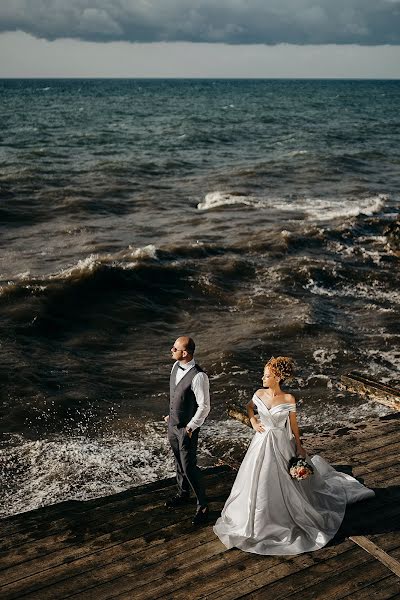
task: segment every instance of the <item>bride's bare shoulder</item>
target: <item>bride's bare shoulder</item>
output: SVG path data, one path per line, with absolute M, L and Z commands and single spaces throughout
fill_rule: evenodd
M 296 404 L 296 400 L 294 396 L 292 394 L 288 393 L 286 393 L 284 397 L 286 403 L 295 404 Z
M 254 393 L 261 399 L 266 396 L 265 391 L 265 390 L 261 388 L 262 389 L 259 389 Z

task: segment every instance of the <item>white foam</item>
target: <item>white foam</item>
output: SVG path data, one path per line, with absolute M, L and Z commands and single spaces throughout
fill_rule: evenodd
M 132 252 L 131 254 L 133 258 L 138 259 L 147 259 L 145 258 L 156 259 L 157 257 L 157 248 L 153 244 L 149 244 L 149 245 L 142 247 L 136 248 L 132 248 L 130 245 L 130 250 L 131 248 Z
M 135 248 L 131 246 L 118 253 L 112 254 L 92 254 L 85 258 L 80 260 L 75 264 L 58 272 L 46 276 L 47 280 L 60 281 L 76 278 L 93 273 L 102 266 L 115 267 L 126 270 L 134 269 L 145 260 L 157 260 L 157 248 L 151 244 L 150 245 Z M 40 291 L 45 290 L 47 286 L 43 284 L 43 279 L 34 276 L 28 271 L 15 276 L 15 280 L 10 280 L 6 284 L 0 285 L 0 296 L 9 293 L 18 286 L 17 282 L 22 282 L 30 280 L 29 284 L 24 285 L 24 289 L 32 289 Z
M 358 200 L 343 200 L 324 198 L 314 198 L 310 197 L 295 201 L 290 203 L 282 202 L 278 204 L 274 203 L 274 208 L 284 211 L 295 211 L 304 212 L 310 219 L 320 221 L 334 220 L 338 218 L 355 217 L 361 215 L 369 216 L 381 211 L 389 197 L 383 193 L 378 195 Z
M 303 155 L 308 154 L 308 150 L 294 150 L 289 152 L 285 155 L 288 157 L 294 157 Z
M 117 493 L 130 487 L 174 475 L 174 464 L 165 432 L 165 424 L 161 425 L 158 430 L 146 425 L 144 434 L 135 436 L 132 440 L 128 437 L 107 437 L 95 440 L 83 437 L 47 439 L 36 441 L 23 440 L 11 447 L 0 449 L 0 458 L 4 471 L 11 473 L 1 491 L 2 499 L 0 513 L 2 517 L 71 499 L 84 500 Z M 19 472 L 24 474 L 19 477 Z
M 253 208 L 262 208 L 273 209 L 283 212 L 299 212 L 305 214 L 310 220 L 319 221 L 328 221 L 333 219 L 355 217 L 361 215 L 369 216 L 381 211 L 388 199 L 387 194 L 382 194 L 357 200 L 342 200 L 326 198 L 318 198 L 308 197 L 292 201 L 288 201 L 282 198 L 257 198 L 252 196 L 238 194 L 226 191 L 215 191 L 207 193 L 203 201 L 198 204 L 197 208 L 204 211 L 211 210 L 227 206 L 247 206 Z
M 369 367 L 373 372 L 375 374 L 385 371 L 389 375 L 398 379 L 400 371 L 400 350 L 392 349 L 394 350 L 368 350 L 366 353 L 368 357 L 368 363 Z
M 356 406 L 345 406 L 338 404 L 327 402 L 322 398 L 319 405 L 315 405 L 315 408 L 300 409 L 297 414 L 299 422 L 301 428 L 310 428 L 315 432 L 332 431 L 332 428 L 347 426 L 353 423 L 360 423 L 364 418 L 368 418 L 387 415 L 394 411 L 387 407 L 371 400 Z M 338 398 L 341 395 L 337 394 Z
M 329 250 L 346 257 L 361 255 L 364 259 L 373 261 L 376 265 L 380 265 L 381 260 L 383 256 L 387 256 L 387 251 L 383 246 L 381 251 L 377 250 L 369 250 L 358 244 L 362 241 L 359 237 L 355 242 L 355 245 L 345 245 L 337 241 L 328 241 L 327 247 Z
M 61 279 L 68 278 L 77 274 L 90 273 L 94 271 L 101 266 L 115 266 L 124 269 L 128 269 L 135 268 L 140 262 L 144 260 L 157 258 L 157 248 L 151 244 L 143 247 L 136 247 L 129 246 L 128 250 L 124 250 L 115 254 L 92 254 L 84 259 L 79 260 L 77 264 L 65 269 L 54 275 L 49 277 L 51 279 Z M 132 263 L 132 258 L 136 260 Z
M 363 298 L 373 302 L 379 300 L 397 304 L 400 304 L 400 292 L 395 292 L 393 289 L 388 291 L 382 288 L 381 284 L 374 282 L 370 284 L 363 283 L 359 283 L 353 286 L 349 285 L 345 285 L 340 289 L 328 289 L 318 284 L 311 278 L 304 287 L 314 294 L 322 296 L 333 297 L 346 297 Z
M 162 421 L 144 425 L 132 435 L 115 435 L 94 439 L 82 436 L 56 438 L 33 441 L 24 439 L 21 435 L 12 436 L 11 444 L 2 444 L 0 451 L 3 485 L 0 491 L 0 518 L 68 500 L 86 500 L 114 494 L 139 485 L 175 475 L 173 455 L 166 434 L 166 424 Z M 252 430 L 231 419 L 220 422 L 208 421 L 203 425 L 198 455 L 200 465 L 213 465 L 234 453 L 238 446 L 242 449 L 252 437 Z M 216 444 L 223 444 L 224 450 L 219 446 L 217 456 L 214 450 Z
M 210 210 L 226 206 L 242 205 L 254 207 L 260 207 L 266 205 L 262 201 L 250 196 L 241 195 L 220 191 L 207 193 L 203 202 L 201 202 L 196 206 L 200 210 Z
M 335 359 L 337 352 L 331 351 L 328 350 L 323 348 L 319 348 L 314 351 L 313 356 L 314 360 L 320 365 L 323 366 L 321 365 L 331 364 L 334 359 Z

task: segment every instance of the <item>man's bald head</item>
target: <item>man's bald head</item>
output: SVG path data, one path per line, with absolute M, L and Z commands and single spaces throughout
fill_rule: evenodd
M 180 361 L 187 362 L 192 359 L 195 351 L 195 342 L 191 337 L 187 336 L 180 336 L 175 342 L 173 347 L 171 348 L 172 358 Z
M 186 350 L 186 352 L 192 356 L 194 355 L 195 349 L 195 343 L 193 339 L 191 337 L 187 336 L 181 336 L 175 341 L 183 348 L 181 349 Z

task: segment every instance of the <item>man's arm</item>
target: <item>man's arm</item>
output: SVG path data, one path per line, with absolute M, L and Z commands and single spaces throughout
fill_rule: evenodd
M 200 372 L 195 375 L 192 381 L 191 387 L 194 393 L 198 407 L 196 413 L 187 425 L 186 429 L 191 429 L 192 431 L 200 427 L 203 423 L 210 411 L 209 378 L 204 372 Z

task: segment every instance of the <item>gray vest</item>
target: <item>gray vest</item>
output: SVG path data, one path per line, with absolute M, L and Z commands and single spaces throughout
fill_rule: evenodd
M 176 386 L 175 384 L 177 371 L 179 367 L 178 362 L 172 370 L 170 377 L 170 400 L 169 425 L 173 426 L 184 427 L 188 424 L 196 412 L 198 407 L 194 393 L 191 388 L 192 381 L 196 374 L 204 370 L 197 364 L 188 370 Z

